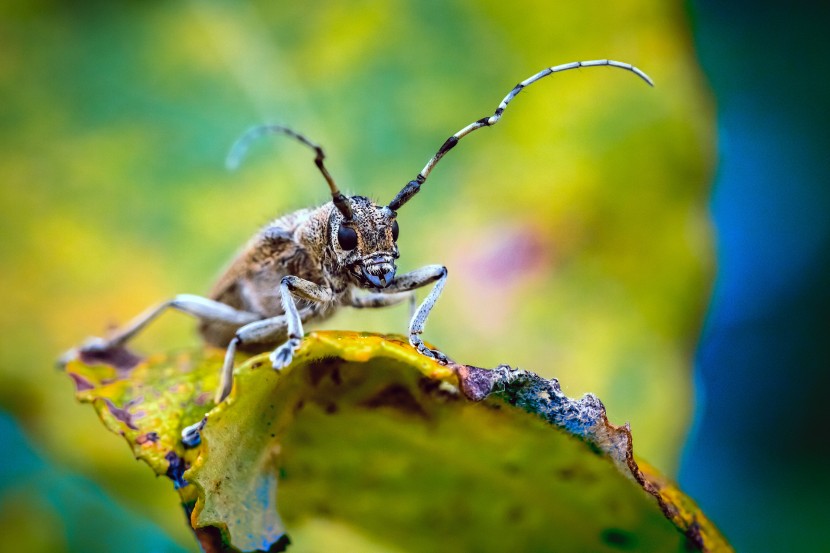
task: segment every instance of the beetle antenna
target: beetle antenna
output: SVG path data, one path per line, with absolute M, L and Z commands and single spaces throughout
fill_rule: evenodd
M 623 69 L 632 72 L 651 86 L 655 85 L 649 76 L 633 65 L 617 61 L 604 59 L 600 60 L 582 61 L 569 63 L 547 68 L 528 78 L 515 86 L 501 102 L 493 115 L 477 120 L 460 130 L 445 141 L 414 180 L 408 182 L 387 207 L 395 211 L 402 206 L 413 196 L 417 193 L 439 160 L 450 150 L 455 147 L 461 138 L 480 128 L 495 125 L 500 119 L 505 109 L 512 99 L 527 86 L 549 75 L 560 72 L 583 67 L 608 66 Z
M 226 160 L 226 167 L 232 170 L 236 169 L 252 143 L 263 136 L 270 134 L 283 134 L 291 137 L 316 151 L 315 164 L 327 182 L 331 192 L 333 203 L 347 221 L 352 218 L 352 211 L 348 198 L 340 192 L 330 174 L 324 165 L 325 154 L 321 147 L 304 136 L 287 127 L 273 124 L 264 124 L 252 128 L 245 132 L 232 146 Z

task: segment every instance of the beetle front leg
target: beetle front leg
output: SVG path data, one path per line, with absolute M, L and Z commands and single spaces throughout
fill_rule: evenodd
M 383 290 L 392 293 L 410 291 L 427 285 L 436 282 L 428 295 L 415 312 L 410 322 L 409 333 L 409 343 L 423 355 L 436 359 L 442 363 L 449 362 L 448 357 L 440 351 L 427 348 L 420 337 L 423 332 L 427 318 L 441 293 L 445 284 L 447 276 L 447 270 L 445 266 L 439 265 L 429 265 L 405 274 L 398 277 L 388 286 Z
M 233 375 L 236 352 L 239 347 L 272 342 L 282 339 L 286 333 L 288 325 L 288 319 L 285 314 L 247 324 L 238 329 L 227 347 L 222 370 L 220 384 L 216 391 L 214 401 L 217 405 L 223 402 L 231 392 L 233 385 Z M 189 448 L 197 446 L 201 442 L 200 434 L 207 421 L 207 414 L 202 420 L 183 429 L 182 434 L 182 443 Z M 311 308 L 297 312 L 301 320 L 313 317 L 315 310 Z
M 223 402 L 231 392 L 233 385 L 233 374 L 236 352 L 239 346 L 275 341 L 284 336 L 286 328 L 286 317 L 281 315 L 247 324 L 238 329 L 226 349 L 221 376 L 220 384 L 215 393 L 214 401 L 217 405 Z M 197 447 L 201 441 L 201 432 L 207 422 L 207 415 L 200 421 L 184 428 L 181 433 L 183 445 L 187 448 Z
M 286 319 L 288 334 L 288 340 L 272 352 L 270 358 L 275 369 L 280 369 L 290 364 L 295 351 L 299 348 L 303 335 L 302 319 L 293 296 L 321 304 L 330 303 L 333 299 L 333 294 L 330 289 L 296 276 L 286 276 L 281 279 L 280 292 L 282 305 Z

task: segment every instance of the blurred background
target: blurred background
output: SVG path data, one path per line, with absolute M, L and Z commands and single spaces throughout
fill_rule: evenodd
M 559 379 L 568 396 L 597 393 L 614 423 L 631 422 L 637 454 L 674 476 L 741 551 L 815 551 L 830 513 L 821 500 L 830 489 L 822 396 L 830 378 L 828 259 L 828 82 L 817 70 L 825 63 L 826 14 L 795 4 L 784 13 L 769 4 L 643 1 L 560 5 L 531 1 L 388 2 L 292 4 L 266 2 L 66 3 L 9 1 L 0 6 L 0 295 L 0 440 L 0 530 L 10 551 L 195 551 L 170 483 L 134 461 L 120 438 L 105 432 L 91 408 L 74 404 L 72 383 L 53 367 L 58 353 L 178 292 L 205 293 L 236 249 L 273 216 L 326 201 L 326 188 L 307 150 L 287 139 L 263 139 L 234 174 L 222 166 L 229 146 L 247 127 L 262 122 L 285 123 L 325 146 L 330 170 L 344 191 L 387 202 L 416 174 L 449 134 L 492 111 L 515 83 L 552 64 L 607 57 L 636 64 L 657 82 L 654 90 L 624 71 L 602 68 L 573 71 L 542 80 L 516 97 L 498 126 L 471 134 L 439 164 L 420 194 L 400 211 L 401 272 L 432 262 L 448 265 L 450 280 L 427 326 L 426 338 L 461 362 L 482 366 L 510 363 Z M 191 319 L 170 313 L 135 341 L 138 351 L 151 352 L 198 344 Z M 405 306 L 374 312 L 347 310 L 317 327 L 405 333 Z

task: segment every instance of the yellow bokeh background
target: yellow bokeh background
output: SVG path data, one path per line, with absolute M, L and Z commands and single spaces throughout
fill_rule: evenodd
M 307 151 L 288 140 L 268 139 L 254 145 L 241 169 L 229 174 L 222 165 L 228 147 L 248 126 L 266 121 L 287 124 L 325 146 L 330 170 L 344 191 L 386 202 L 418 172 L 448 135 L 492 111 L 515 83 L 552 64 L 607 57 L 635 64 L 655 79 L 654 90 L 623 71 L 603 67 L 573 71 L 543 79 L 518 95 L 496 127 L 473 133 L 441 161 L 418 196 L 400 210 L 400 272 L 435 262 L 449 267 L 449 282 L 429 321 L 425 337 L 459 361 L 485 367 L 507 362 L 559 380 L 570 397 L 593 391 L 605 402 L 612 423 L 631 422 L 637 452 L 671 475 L 692 414 L 691 354 L 700 326 L 713 268 L 706 198 L 714 160 L 712 107 L 692 51 L 683 3 L 652 0 L 558 4 L 520 0 L 513 2 L 369 2 L 303 4 L 206 2 L 65 6 L 59 3 L 9 3 L 2 20 L 0 192 L 0 406 L 11 412 L 52 460 L 97 480 L 121 501 L 168 529 L 182 544 L 190 543 L 169 485 L 132 460 L 118 438 L 103 431 L 92 410 L 74 404 L 71 382 L 52 367 L 58 353 L 178 292 L 204 293 L 235 250 L 272 217 L 326 200 L 326 188 Z M 346 310 L 317 327 L 403 333 L 407 327 L 405 306 L 374 312 Z M 136 342 L 143 352 L 188 346 L 198 341 L 191 320 L 176 314 L 165 317 Z

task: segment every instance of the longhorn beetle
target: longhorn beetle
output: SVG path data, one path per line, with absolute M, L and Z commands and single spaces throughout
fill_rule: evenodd
M 432 289 L 413 314 L 409 326 L 409 343 L 422 354 L 445 364 L 449 360 L 443 353 L 425 346 L 420 337 L 427 318 L 445 284 L 448 270 L 442 265 L 430 265 L 396 276 L 398 226 L 397 211 L 418 192 L 440 159 L 467 135 L 478 129 L 495 125 L 512 99 L 527 86 L 551 74 L 583 67 L 606 66 L 629 70 L 653 87 L 653 82 L 643 71 L 629 64 L 611 60 L 593 60 L 570 63 L 544 69 L 516 85 L 499 104 L 493 115 L 474 121 L 447 139 L 418 175 L 404 186 L 388 205 L 382 206 L 363 196 L 347 197 L 339 190 L 324 164 L 325 155 L 322 148 L 302 135 L 280 125 L 265 125 L 253 128 L 239 139 L 229 153 L 228 166 L 236 166 L 252 141 L 266 134 L 284 134 L 300 142 L 317 153 L 314 161 L 328 185 L 333 200 L 320 207 L 300 210 L 274 220 L 253 237 L 220 278 L 208 297 L 183 294 L 150 309 L 106 339 L 92 338 L 80 347 L 83 352 L 100 353 L 122 346 L 169 307 L 187 313 L 200 319 L 200 333 L 208 344 L 226 348 L 220 386 L 216 394 L 216 403 L 223 401 L 231 391 L 236 350 L 261 351 L 273 350 L 269 358 L 276 370 L 287 366 L 301 343 L 304 323 L 326 319 L 339 307 L 375 308 L 389 306 L 414 297 L 413 290 L 432 284 Z M 197 444 L 204 420 L 183 430 L 183 441 L 190 446 Z

